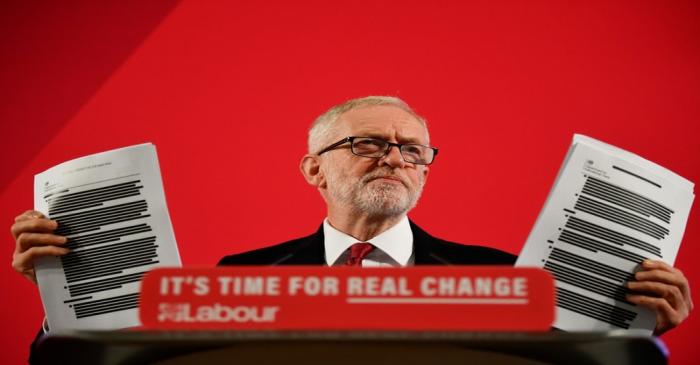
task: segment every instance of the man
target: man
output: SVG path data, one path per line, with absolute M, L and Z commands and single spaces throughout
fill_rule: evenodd
M 317 188 L 327 205 L 327 217 L 317 232 L 309 236 L 266 248 L 222 258 L 220 265 L 348 265 L 377 266 L 502 264 L 513 265 L 515 256 L 495 249 L 457 244 L 432 237 L 408 219 L 407 214 L 417 203 L 429 173 L 429 166 L 437 154 L 437 149 L 431 147 L 426 122 L 399 98 L 372 96 L 348 101 L 332 108 L 315 121 L 309 133 L 309 152 L 301 160 L 300 169 L 307 182 Z M 693 307 L 687 281 L 681 272 L 659 261 L 646 261 L 636 276 L 637 281 L 628 283 L 629 288 L 640 293 L 629 296 L 628 301 L 653 309 L 657 314 L 656 335 L 682 323 Z M 12 262 L 14 269 L 35 283 L 33 260 L 41 256 L 66 254 L 68 250 L 62 246 L 67 239 L 52 234 L 58 225 L 38 212 L 29 211 L 17 217 L 12 229 L 16 244 Z
M 437 154 L 437 149 L 429 147 L 429 136 L 425 121 L 400 99 L 391 97 L 368 97 L 349 101 L 331 109 L 317 119 L 310 130 L 308 144 L 309 152 L 301 160 L 300 169 L 307 182 L 317 188 L 327 205 L 327 218 L 320 229 L 313 235 L 271 247 L 242 254 L 225 257 L 220 261 L 221 265 L 245 264 L 266 265 L 282 264 L 287 265 L 344 265 L 351 257 L 352 245 L 359 242 L 372 244 L 361 261 L 362 266 L 391 266 L 457 264 L 514 264 L 516 256 L 490 248 L 456 244 L 433 238 L 407 219 L 407 214 L 417 203 L 428 175 L 430 165 Z

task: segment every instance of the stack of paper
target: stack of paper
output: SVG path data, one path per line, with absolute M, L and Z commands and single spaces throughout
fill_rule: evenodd
M 60 223 L 55 233 L 69 238 L 66 246 L 73 251 L 63 257 L 47 257 L 37 260 L 35 266 L 38 283 L 50 330 L 73 329 L 115 329 L 139 325 L 137 310 L 141 277 L 150 269 L 159 266 L 181 266 L 180 260 L 166 204 L 155 147 L 151 144 L 143 144 L 88 156 L 63 163 L 35 176 L 35 209 Z
M 651 333 L 655 326 L 655 316 L 653 312 L 627 302 L 625 283 L 633 278 L 634 273 L 645 258 L 662 260 L 673 266 L 678 251 L 694 196 L 692 183 L 668 170 L 631 153 L 582 135 L 576 135 L 547 200 L 515 265 L 543 267 L 551 272 L 556 279 L 557 297 L 557 317 L 555 327 L 569 331 L 592 331 L 618 329 L 639 329 Z

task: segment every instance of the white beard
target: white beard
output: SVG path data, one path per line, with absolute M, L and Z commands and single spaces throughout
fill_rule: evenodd
M 424 183 L 423 175 L 420 175 L 418 187 L 412 187 L 406 178 L 393 173 L 390 168 L 375 170 L 358 179 L 345 175 L 342 169 L 334 169 L 326 174 L 328 190 L 331 196 L 341 204 L 352 207 L 355 212 L 373 217 L 390 217 L 403 215 L 415 207 L 421 195 Z M 372 179 L 377 177 L 391 175 L 401 177 L 403 184 L 401 185 Z

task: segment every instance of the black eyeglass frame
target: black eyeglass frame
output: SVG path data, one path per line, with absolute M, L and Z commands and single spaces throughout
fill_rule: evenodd
M 405 162 L 414 164 L 429 165 L 433 163 L 439 151 L 438 148 L 414 143 L 393 143 L 380 138 L 355 136 L 348 136 L 326 147 L 316 154 L 319 156 L 324 153 L 330 151 L 343 144 L 350 143 L 351 147 L 350 149 L 353 154 L 357 156 L 377 159 L 382 158 L 388 154 L 392 147 L 396 146 Z M 383 155 L 379 156 L 369 156 L 356 153 L 352 147 L 353 145 L 353 141 L 359 138 L 379 140 L 387 144 L 387 148 L 385 150 Z M 402 146 L 418 146 L 434 150 L 433 151 L 432 161 L 426 163 L 422 163 L 407 161 L 402 152 Z

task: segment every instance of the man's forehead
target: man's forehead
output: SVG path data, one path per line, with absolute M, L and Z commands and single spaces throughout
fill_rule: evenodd
M 427 129 L 424 123 L 416 118 L 414 115 L 399 107 L 388 105 L 381 105 L 358 108 L 351 110 L 341 115 L 338 121 L 339 132 L 360 136 L 372 136 L 388 138 L 396 137 L 402 139 L 415 140 L 427 143 Z

